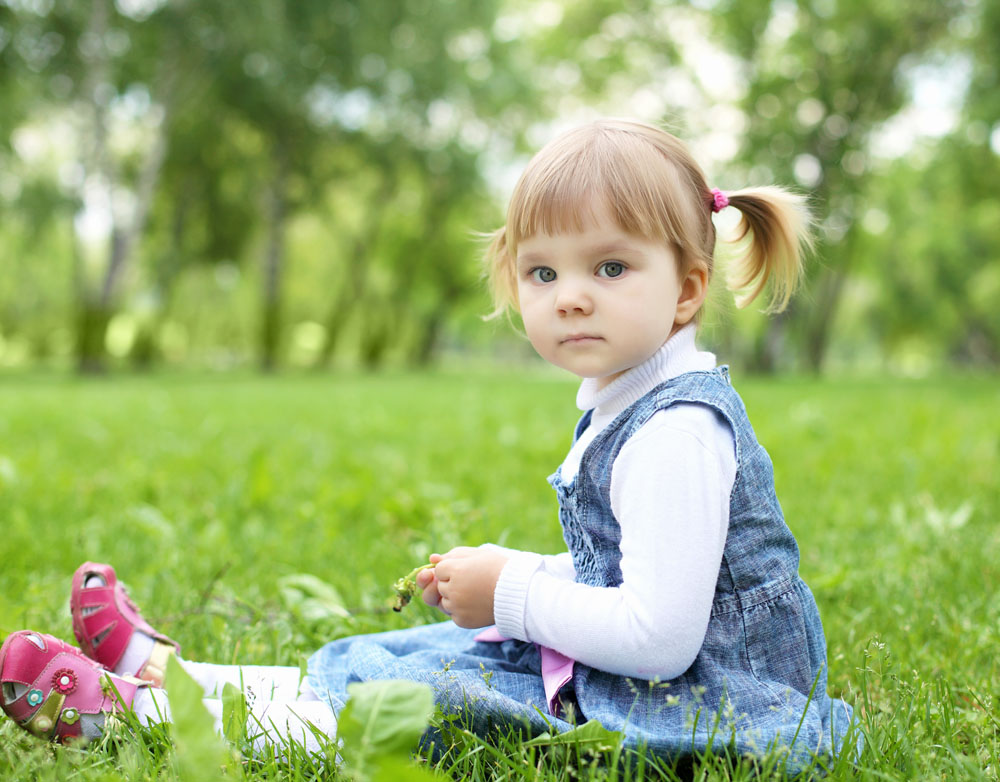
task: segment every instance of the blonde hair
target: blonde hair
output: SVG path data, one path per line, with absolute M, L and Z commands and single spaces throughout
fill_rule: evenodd
M 597 196 L 624 232 L 667 243 L 678 255 L 681 275 L 698 265 L 713 275 L 716 231 L 712 218 L 713 194 L 701 169 L 680 140 L 655 126 L 630 120 L 602 119 L 566 132 L 542 148 L 529 163 L 515 187 L 508 207 L 506 225 L 490 235 L 484 261 L 495 305 L 494 317 L 517 306 L 516 252 L 518 243 L 541 232 L 549 234 L 583 230 Z M 729 204 L 742 213 L 733 241 L 735 254 L 727 282 L 741 308 L 752 302 L 771 282 L 770 313 L 784 310 L 799 281 L 803 248 L 810 247 L 810 221 L 803 197 L 776 187 L 758 187 L 728 193 Z

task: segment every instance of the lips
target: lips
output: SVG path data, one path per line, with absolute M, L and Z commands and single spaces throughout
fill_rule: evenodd
M 560 340 L 560 344 L 583 344 L 589 342 L 598 341 L 602 339 L 601 337 L 595 335 L 585 334 L 573 334 L 567 336 Z

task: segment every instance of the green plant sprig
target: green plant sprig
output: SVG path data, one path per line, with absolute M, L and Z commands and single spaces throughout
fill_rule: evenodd
M 415 568 L 405 576 L 397 580 L 394 584 L 395 597 L 392 604 L 393 611 L 399 612 L 410 602 L 417 591 L 416 578 L 418 573 L 429 568 L 435 567 L 434 563 L 427 563 Z

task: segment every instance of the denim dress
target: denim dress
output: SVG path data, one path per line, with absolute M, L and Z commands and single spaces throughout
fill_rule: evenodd
M 559 472 L 549 478 L 559 500 L 559 517 L 579 582 L 596 587 L 616 587 L 622 583 L 619 525 L 611 510 L 610 491 L 613 462 L 627 440 L 657 412 L 681 403 L 706 405 L 715 411 L 734 433 L 737 470 L 731 497 L 729 526 L 708 627 L 701 650 L 687 672 L 669 682 L 616 675 L 576 662 L 571 679 L 559 694 L 562 708 L 551 714 L 542 681 L 541 654 L 536 644 L 514 640 L 497 643 L 475 641 L 478 631 L 462 629 L 450 622 L 334 641 L 321 648 L 308 662 L 308 684 L 337 711 L 344 703 L 349 682 L 376 679 L 407 679 L 429 683 L 443 712 L 458 715 L 463 726 L 482 736 L 518 725 L 530 734 L 563 730 L 595 718 L 607 729 L 624 732 L 626 744 L 670 757 L 712 749 L 757 755 L 776 750 L 790 752 L 792 763 L 805 762 L 811 754 L 837 754 L 853 717 L 849 705 L 826 694 L 826 646 L 819 614 L 811 592 L 798 575 L 798 547 L 777 503 L 770 459 L 757 440 L 725 367 L 680 375 L 652 389 L 601 431 L 587 448 L 574 481 L 564 484 Z M 577 425 L 577 438 L 589 424 L 589 411 Z

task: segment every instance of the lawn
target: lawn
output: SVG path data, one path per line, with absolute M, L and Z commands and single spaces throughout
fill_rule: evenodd
M 189 659 L 294 665 L 329 637 L 431 621 L 438 617 L 422 604 L 397 615 L 386 609 L 393 580 L 435 551 L 488 541 L 549 552 L 562 546 L 553 496 L 545 478 L 561 460 L 575 419 L 574 383 L 548 373 L 442 373 L 287 377 L 162 376 L 93 381 L 40 376 L 0 377 L 0 635 L 27 627 L 71 639 L 67 602 L 69 577 L 83 559 L 112 562 L 154 624 L 181 642 Z M 855 703 L 866 733 L 866 746 L 856 766 L 840 763 L 829 772 L 833 779 L 995 778 L 1000 760 L 1000 676 L 996 665 L 1000 620 L 1000 383 L 996 378 L 950 377 L 920 381 L 735 378 L 760 439 L 774 459 L 779 498 L 802 551 L 801 573 L 816 594 L 828 637 L 830 691 Z M 169 753 L 147 734 L 85 750 L 44 746 L 5 719 L 0 724 L 0 779 L 97 780 L 172 777 Z M 685 770 L 651 759 L 624 758 L 616 766 L 606 755 L 527 748 L 506 741 L 499 752 L 470 738 L 467 746 L 426 767 L 458 777 L 511 777 L 522 763 L 525 778 L 566 779 L 639 777 L 674 779 Z M 308 573 L 338 590 L 352 617 L 309 615 L 288 591 L 288 577 Z M 707 779 L 779 774 L 773 762 L 701 758 L 687 774 Z M 302 779 L 337 775 L 334 767 L 293 762 L 235 766 L 246 779 Z

